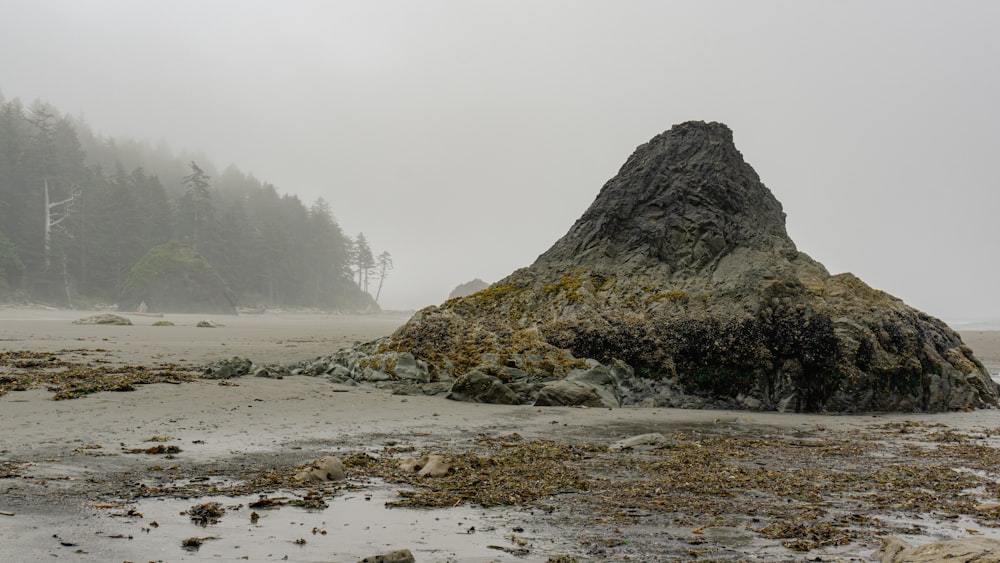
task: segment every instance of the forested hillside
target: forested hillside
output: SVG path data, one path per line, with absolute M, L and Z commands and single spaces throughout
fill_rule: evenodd
M 353 240 L 343 234 L 327 203 L 321 199 L 307 207 L 297 196 L 280 194 L 274 186 L 232 167 L 218 173 L 206 158 L 175 154 L 165 146 L 98 136 L 82 120 L 63 115 L 46 103 L 36 101 L 27 107 L 18 100 L 0 100 L 0 301 L 38 301 L 60 306 L 80 306 L 116 302 L 133 266 L 152 248 L 173 241 L 194 249 L 219 273 L 241 305 L 253 307 L 311 307 L 358 311 L 377 307 L 369 294 L 358 287 L 380 272 L 365 243 L 359 254 Z

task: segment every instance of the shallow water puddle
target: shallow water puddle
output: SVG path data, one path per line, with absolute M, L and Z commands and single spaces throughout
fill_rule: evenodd
M 306 561 L 357 561 L 365 557 L 398 549 L 410 549 L 418 561 L 544 561 L 557 550 L 561 541 L 536 522 L 531 513 L 510 509 L 503 510 L 460 507 L 433 510 L 385 507 L 385 503 L 399 498 L 394 490 L 384 486 L 348 491 L 342 496 L 327 499 L 327 509 L 313 510 L 290 506 L 268 509 L 250 509 L 247 504 L 259 500 L 258 496 L 234 497 L 204 497 L 196 499 L 151 499 L 140 502 L 134 510 L 143 516 L 132 522 L 134 543 L 144 546 L 144 557 L 155 557 L 170 561 L 187 560 L 230 559 Z M 185 512 L 194 506 L 210 502 L 220 503 L 226 510 L 217 523 L 203 527 L 193 522 Z M 184 548 L 181 543 L 188 538 L 202 539 L 197 549 Z M 254 511 L 259 517 L 252 521 Z

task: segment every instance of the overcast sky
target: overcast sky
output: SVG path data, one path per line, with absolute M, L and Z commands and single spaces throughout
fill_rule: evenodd
M 1000 2 L 840 1 L 461 1 L 268 1 L 0 0 L 0 92 L 8 98 L 45 99 L 66 113 L 83 114 L 94 129 L 106 135 L 165 140 L 176 150 L 203 151 L 221 168 L 231 163 L 309 202 L 326 198 L 347 235 L 364 231 L 376 253 L 388 249 L 396 263 L 380 300 L 386 308 L 414 308 L 442 302 L 454 286 L 477 277 L 492 282 L 531 262 L 566 231 L 638 145 L 676 123 L 694 119 L 728 123 L 738 148 L 785 207 L 789 232 L 798 247 L 836 272 L 848 271 L 946 321 L 1000 317 L 997 292 L 1000 184 Z

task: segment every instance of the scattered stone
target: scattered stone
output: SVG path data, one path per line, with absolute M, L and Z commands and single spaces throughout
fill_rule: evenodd
M 255 366 L 248 358 L 233 357 L 232 358 L 218 361 L 207 366 L 203 372 L 203 377 L 209 379 L 223 379 L 248 375 Z
M 160 320 L 162 321 L 157 321 L 152 324 L 152 326 L 158 326 L 156 327 L 167 326 L 176 326 L 173 322 L 165 320 Z
M 665 436 L 660 433 L 647 433 L 626 438 L 618 441 L 609 446 L 609 451 L 620 451 L 624 450 L 645 451 L 656 449 L 663 446 L 667 441 Z
M 610 391 L 602 390 L 596 385 L 580 381 L 561 380 L 544 384 L 534 403 L 535 406 L 576 406 L 599 407 L 619 407 L 618 402 Z
M 197 323 L 195 327 L 204 328 L 217 328 L 220 326 L 209 320 L 202 320 Z
M 395 367 L 393 372 L 396 377 L 403 380 L 414 380 L 423 383 L 429 383 L 429 376 L 426 362 L 418 360 L 409 352 L 402 352 L 397 355 L 395 359 Z
M 346 474 L 344 464 L 340 458 L 333 456 L 326 456 L 315 460 L 295 475 L 294 480 L 301 482 L 317 482 L 338 481 L 346 478 Z
M 915 547 L 895 535 L 886 539 L 878 553 L 881 563 L 1000 563 L 1000 540 L 995 539 L 970 537 L 959 539 L 934 542 Z
M 520 397 L 497 378 L 477 370 L 473 370 L 459 377 L 452 385 L 447 398 L 459 401 L 513 405 L 520 404 Z
M 383 554 L 375 555 L 367 557 L 359 561 L 359 563 L 415 563 L 414 555 L 407 549 L 402 549 Z
M 72 321 L 74 325 L 121 325 L 126 326 L 134 324 L 128 319 L 119 315 L 109 314 L 100 314 Z

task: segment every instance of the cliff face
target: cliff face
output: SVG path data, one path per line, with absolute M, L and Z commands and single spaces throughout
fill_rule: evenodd
M 809 411 L 942 410 L 997 405 L 997 386 L 954 331 L 945 324 L 866 284 L 851 274 L 830 275 L 823 266 L 797 250 L 786 233 L 783 209 L 735 147 L 729 127 L 718 123 L 689 122 L 675 126 L 639 147 L 567 234 L 529 266 L 475 294 L 420 311 L 391 337 L 356 353 L 340 363 L 357 380 L 373 374 L 389 382 L 400 379 L 394 367 L 400 354 L 424 370 L 427 383 L 451 384 L 455 398 L 546 404 L 630 404 L 701 407 L 708 406 Z M 468 390 L 472 379 L 491 393 L 478 395 Z

